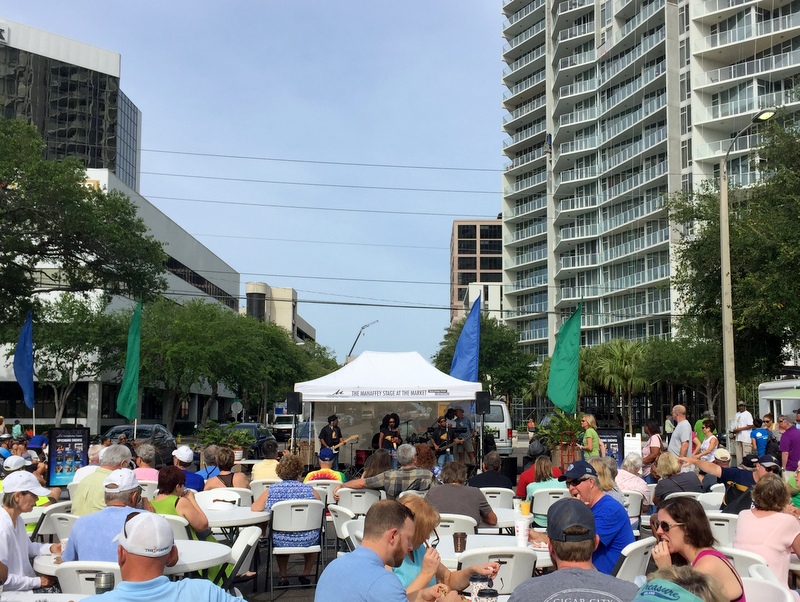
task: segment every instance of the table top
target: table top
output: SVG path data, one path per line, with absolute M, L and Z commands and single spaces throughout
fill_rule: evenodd
M 497 524 L 491 527 L 499 529 L 504 528 L 513 528 L 515 525 L 515 520 L 522 518 L 530 519 L 528 521 L 533 521 L 533 514 L 523 515 L 517 510 L 506 508 L 493 509 L 498 520 Z M 484 528 L 490 526 L 482 524 L 478 527 Z
M 209 528 L 222 528 L 247 526 L 260 524 L 270 521 L 271 512 L 256 512 L 251 510 L 249 506 L 244 507 L 234 506 L 218 509 L 208 509 L 204 508 L 204 512 L 208 520 Z
M 484 534 L 467 534 L 467 540 L 466 549 L 471 550 L 480 548 L 499 547 L 517 547 L 516 536 L 512 535 Z M 441 537 L 436 549 L 439 553 L 443 564 L 452 570 L 456 569 L 460 553 L 454 552 L 453 537 Z M 533 548 L 537 555 L 537 559 L 536 568 L 545 568 L 552 567 L 553 565 L 547 548 L 537 549 Z
M 214 542 L 187 540 L 179 540 L 174 543 L 178 549 L 179 560 L 175 566 L 165 568 L 164 575 L 170 575 L 183 574 L 213 567 L 222 564 L 230 559 L 231 549 L 226 545 Z M 33 569 L 40 574 L 54 576 L 59 564 L 54 563 L 57 556 L 43 555 L 33 559 Z M 41 594 L 40 598 L 47 598 L 49 602 L 65 602 L 61 600 L 51 600 L 50 595 Z M 3 593 L 2 602 L 10 602 L 9 598 Z
M 86 594 L 48 594 L 34 593 L 30 591 L 8 591 L 2 594 L 2 602 L 73 602 L 88 597 Z

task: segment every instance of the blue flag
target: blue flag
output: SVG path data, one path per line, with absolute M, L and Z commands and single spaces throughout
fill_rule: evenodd
M 478 295 L 465 322 L 456 345 L 450 371 L 450 376 L 467 381 L 478 382 L 478 373 L 480 338 L 480 320 L 481 296 Z
M 34 381 L 33 358 L 32 317 L 32 312 L 28 310 L 26 320 L 21 330 L 15 350 L 14 357 L 13 366 L 15 377 L 23 392 L 25 405 L 32 410 L 34 406 Z

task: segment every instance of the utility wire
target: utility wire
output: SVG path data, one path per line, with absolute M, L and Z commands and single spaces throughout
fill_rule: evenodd
M 411 249 L 436 250 L 448 250 L 448 247 L 419 246 L 409 245 L 396 245 L 373 243 L 364 243 L 316 240 L 287 239 L 279 238 L 258 237 L 217 234 L 210 234 L 198 233 L 191 236 L 200 237 L 233 238 L 239 240 L 253 240 L 277 242 L 302 243 L 314 244 L 337 245 L 342 245 L 368 247 L 381 247 Z

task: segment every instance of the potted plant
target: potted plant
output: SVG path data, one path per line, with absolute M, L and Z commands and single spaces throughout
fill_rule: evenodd
M 569 415 L 558 409 L 556 409 L 538 424 L 534 438 L 546 446 L 550 451 L 553 464 L 562 468 L 562 452 L 566 450 L 570 441 L 581 441 L 584 433 L 580 425 L 580 417 Z
M 197 435 L 197 440 L 203 448 L 209 445 L 215 445 L 229 447 L 233 449 L 235 454 L 236 460 L 241 460 L 243 456 L 243 450 L 249 447 L 255 443 L 255 438 L 248 430 L 235 428 L 233 424 L 220 424 L 213 421 L 209 420 L 204 428 L 198 430 Z

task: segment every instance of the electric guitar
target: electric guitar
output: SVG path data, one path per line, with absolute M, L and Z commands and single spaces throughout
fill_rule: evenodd
M 447 444 L 439 445 L 438 449 L 434 449 L 437 456 L 440 455 L 449 448 L 460 443 L 463 443 L 463 439 L 455 439 Z M 432 441 L 430 446 L 433 447 Z
M 340 447 L 344 445 L 353 441 L 357 441 L 359 437 L 358 435 L 353 435 L 343 440 L 339 443 L 329 447 L 335 452 Z

